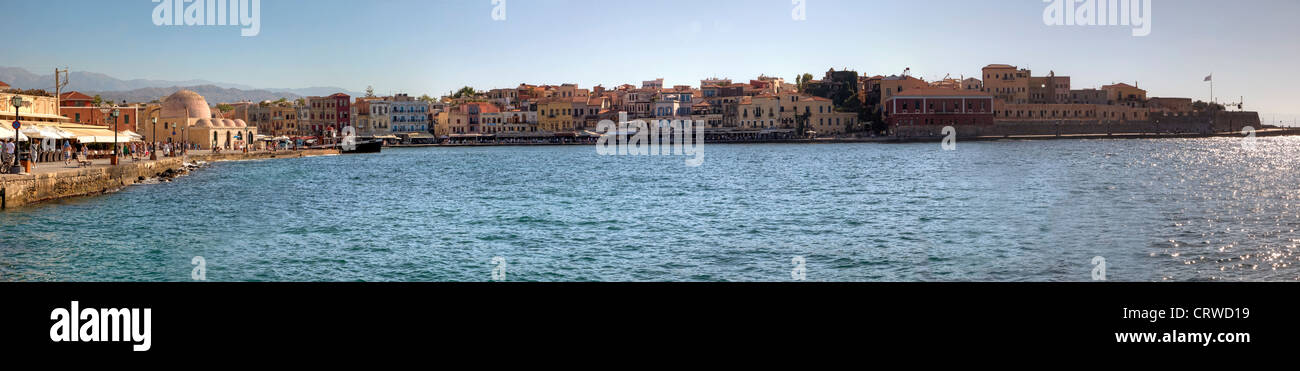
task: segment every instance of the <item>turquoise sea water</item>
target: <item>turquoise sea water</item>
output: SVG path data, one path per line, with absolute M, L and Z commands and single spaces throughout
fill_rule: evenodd
M 955 151 L 941 151 L 939 144 L 796 144 L 706 145 L 704 166 L 684 167 L 682 157 L 601 157 L 592 146 L 386 149 L 383 154 L 217 163 L 172 183 L 137 185 L 108 195 L 64 200 L 0 213 L 0 281 L 188 281 L 194 256 L 205 257 L 208 281 L 488 281 L 497 256 L 504 258 L 507 281 L 787 281 L 796 267 L 792 259 L 803 256 L 808 281 L 1090 281 L 1095 255 L 1106 259 L 1107 279 L 1127 281 L 1192 280 L 1299 280 L 1300 138 L 1261 138 L 1255 151 L 1243 149 L 1239 138 L 961 142 Z

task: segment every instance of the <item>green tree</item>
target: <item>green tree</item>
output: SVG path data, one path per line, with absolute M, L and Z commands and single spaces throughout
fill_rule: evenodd
M 479 94 L 473 87 L 465 86 L 460 89 L 452 94 L 453 98 L 471 98 Z
M 368 98 L 373 98 L 375 97 L 374 92 L 374 90 L 372 86 L 368 86 L 365 91 L 365 97 Z
M 809 73 L 804 73 L 796 78 L 797 84 L 796 83 L 799 92 L 804 92 L 809 83 L 811 83 L 814 79 L 813 75 Z
M 96 106 L 102 105 L 103 101 L 103 100 L 101 96 L 97 94 L 92 98 L 92 104 Z
M 219 104 L 215 107 L 221 112 L 228 112 L 233 111 L 234 107 L 232 105 L 226 104 Z

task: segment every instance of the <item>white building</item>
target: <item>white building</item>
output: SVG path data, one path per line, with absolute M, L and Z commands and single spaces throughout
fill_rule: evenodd
M 389 113 L 391 132 L 416 133 L 427 133 L 429 129 L 428 112 L 429 114 L 429 105 L 423 101 L 417 100 L 405 94 L 398 94 L 391 98 Z

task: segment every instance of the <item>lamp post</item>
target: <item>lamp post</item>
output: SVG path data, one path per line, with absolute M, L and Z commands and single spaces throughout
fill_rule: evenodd
M 117 148 L 118 144 L 117 130 L 117 117 L 119 117 L 120 112 L 117 108 L 112 108 L 106 105 L 105 107 L 101 108 L 101 112 L 104 113 L 105 117 L 111 120 L 114 134 L 114 140 L 112 146 L 112 156 L 109 162 L 113 165 L 118 165 L 118 152 Z
M 177 134 L 176 130 L 177 124 L 173 122 L 172 127 L 171 135 L 169 137 L 169 147 L 175 142 L 174 138 Z M 169 156 L 175 157 L 175 150 L 174 146 L 170 148 Z
M 156 146 L 157 140 L 156 131 L 157 117 L 151 117 L 151 124 L 153 133 L 151 137 L 153 143 L 149 143 L 150 161 L 157 161 L 156 150 Z
M 15 119 L 14 122 L 19 124 L 20 120 L 20 107 L 24 105 L 24 101 L 20 95 L 13 95 L 11 98 L 10 103 L 14 108 Z M 14 142 L 15 154 L 13 161 L 13 165 L 16 169 L 18 165 L 17 146 L 19 139 L 19 128 L 14 128 L 15 134 Z

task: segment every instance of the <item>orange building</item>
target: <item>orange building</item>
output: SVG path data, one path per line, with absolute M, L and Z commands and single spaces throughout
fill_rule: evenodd
M 59 95 L 60 114 L 69 118 L 71 122 L 90 125 L 107 126 L 117 125 L 117 131 L 129 130 L 138 132 L 137 128 L 144 113 L 143 107 L 135 105 L 115 105 L 108 108 L 118 110 L 119 114 L 116 120 L 102 111 L 102 107 L 94 105 L 94 98 L 80 92 L 73 91 Z

